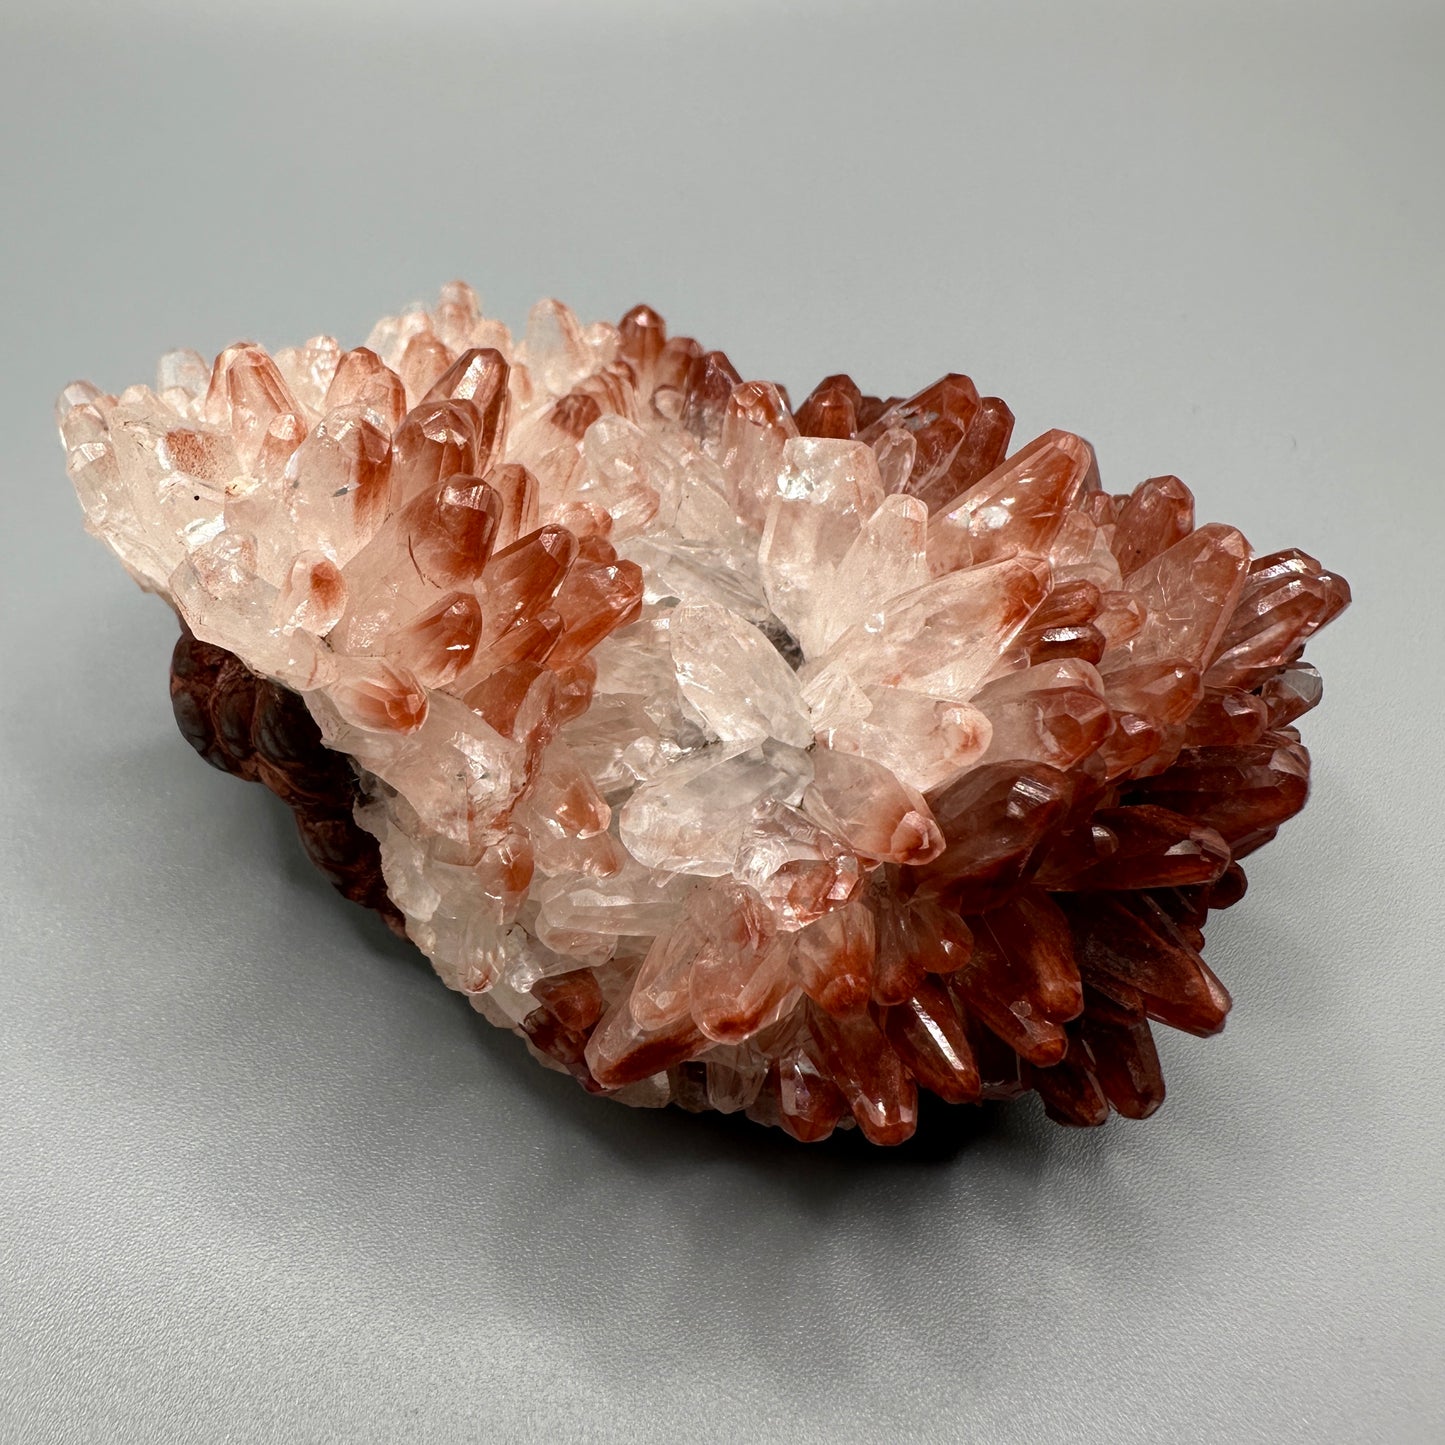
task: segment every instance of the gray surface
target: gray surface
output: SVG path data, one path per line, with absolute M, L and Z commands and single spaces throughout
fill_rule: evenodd
M 325 8 L 286 21 L 279 2 L 248 25 L 153 7 L 103 21 L 73 7 L 3 35 L 5 323 L 0 827 L 0 1436 L 7 1440 L 1069 1441 L 1420 1442 L 1445 1439 L 1439 785 L 1442 316 L 1442 23 L 1432 7 L 892 6 L 566 6 Z M 308 872 L 273 801 L 202 767 L 175 734 L 164 690 L 171 621 L 81 530 L 46 415 L 52 394 L 75 372 L 119 387 L 171 345 L 363 334 L 372 318 L 462 272 L 514 323 L 547 291 L 601 316 L 644 298 L 757 373 L 801 387 L 840 365 L 876 389 L 906 389 L 960 365 L 1015 404 L 1021 437 L 1056 424 L 1089 434 L 1115 487 L 1173 469 L 1261 548 L 1302 544 L 1350 576 L 1359 602 L 1315 649 L 1329 695 L 1306 729 L 1318 763 L 1311 812 L 1257 862 L 1249 899 L 1214 925 L 1211 952 L 1238 1005 L 1220 1040 L 1164 1039 L 1171 1101 L 1157 1119 L 1082 1136 L 1046 1126 L 1031 1103 L 985 1121 L 974 1137 L 890 1155 L 796 1149 L 750 1129 L 605 1107 L 531 1064 Z

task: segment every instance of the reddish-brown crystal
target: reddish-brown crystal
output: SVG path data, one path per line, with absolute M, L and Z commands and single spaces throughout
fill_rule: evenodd
M 847 1100 L 820 1060 L 818 1047 L 806 1034 L 780 1055 L 776 1065 L 775 1083 L 781 1127 L 800 1142 L 816 1142 L 828 1137 L 848 1110 Z
M 568 529 L 549 525 L 528 534 L 492 556 L 483 569 L 483 580 L 489 604 L 485 614 L 484 641 L 493 642 L 519 623 L 536 619 L 553 597 L 577 554 L 577 539 Z
M 911 1137 L 917 1126 L 917 1084 L 874 1020 L 867 1013 L 841 1019 L 813 1009 L 810 1018 L 813 1037 L 817 1042 L 819 1057 L 847 1101 L 862 1132 L 874 1144 L 898 1144 Z
M 919 886 L 942 897 L 944 901 L 964 913 L 994 907 L 1009 896 L 1024 874 L 1034 851 L 1067 810 L 1071 791 L 1067 775 L 1045 764 L 1006 762 L 978 767 L 933 801 L 934 813 L 945 839 L 944 852 L 918 872 Z
M 1025 1075 L 1043 1099 L 1046 1114 L 1057 1122 L 1076 1127 L 1095 1127 L 1107 1121 L 1109 1102 L 1096 1076 L 1096 1065 L 1088 1045 L 1076 1031 L 1069 1031 L 1066 1053 L 1057 1063 L 1045 1069 L 1029 1066 Z
M 1092 990 L 1085 990 L 1085 1011 L 1080 1021 L 1080 1036 L 1091 1051 L 1094 1075 L 1110 1104 L 1122 1117 L 1140 1119 L 1149 1117 L 1164 1102 L 1165 1086 L 1155 1043 L 1142 1007 L 1119 1002 Z
M 846 375 L 824 378 L 798 409 L 796 419 L 800 435 L 840 439 L 853 437 L 858 431 L 857 406 L 861 393 Z
M 903 491 L 920 499 L 933 511 L 957 491 L 950 469 L 980 409 L 980 398 L 972 381 L 966 376 L 951 373 L 908 399 L 889 408 L 859 434 L 865 441 L 874 441 L 887 430 L 896 426 L 912 435 L 916 446 L 915 461 Z
M 415 618 L 399 632 L 391 646 L 396 660 L 409 659 L 413 668 L 425 684 L 432 687 L 443 687 L 454 681 L 472 658 L 481 632 L 482 616 L 480 604 L 473 593 L 454 592 L 443 596 L 441 600 Z
M 825 915 L 800 935 L 792 955 L 792 965 L 801 987 L 823 1010 L 841 1017 L 862 1012 L 871 996 L 876 963 L 876 929 L 873 912 L 861 900 Z
M 940 983 L 924 977 L 911 996 L 887 1010 L 885 1032 L 895 1051 L 919 1084 L 951 1103 L 973 1102 L 980 1097 L 981 1085 L 977 1066 L 954 1001 Z
M 1119 512 L 1112 545 L 1122 575 L 1128 577 L 1140 567 L 1188 535 L 1194 526 L 1193 496 L 1177 477 L 1163 476 L 1143 481 L 1129 497 Z
M 1079 968 L 1083 980 L 1105 996 L 1122 1003 L 1138 1002 L 1149 1017 L 1190 1033 L 1208 1035 L 1222 1029 L 1230 1004 L 1229 996 L 1167 912 L 1145 892 L 1136 896 L 1091 898 L 1086 894 L 1064 896 L 1062 900 L 1073 927 Z
M 326 396 L 326 410 L 330 412 L 353 406 L 368 414 L 373 423 L 390 436 L 399 425 L 406 410 L 405 388 L 398 376 L 387 368 L 374 351 L 364 347 L 346 353 L 341 357 Z

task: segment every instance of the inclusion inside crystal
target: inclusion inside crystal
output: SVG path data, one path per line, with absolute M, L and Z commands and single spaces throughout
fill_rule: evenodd
M 88 525 L 183 622 L 171 685 L 182 730 L 212 763 L 269 785 L 294 808 L 310 855 L 348 895 L 383 913 L 479 1011 L 593 1092 L 636 1104 L 741 1112 L 810 1142 L 848 1125 L 887 1145 L 913 1132 L 920 1088 L 956 1104 L 1038 1090 L 1051 1117 L 1077 1126 L 1154 1112 L 1164 1095 L 1150 1022 L 1208 1035 L 1222 1027 L 1230 998 L 1201 957 L 1206 913 L 1243 895 L 1240 862 L 1305 803 L 1309 761 L 1294 724 L 1321 696 L 1303 643 L 1350 600 L 1345 583 L 1299 550 L 1256 557 L 1237 529 L 1195 523 L 1191 493 L 1173 476 L 1107 493 L 1087 442 L 1055 430 L 1011 450 L 1012 412 L 956 373 L 907 398 L 866 396 L 845 374 L 826 377 L 800 405 L 636 307 L 614 327 L 543 301 L 517 340 L 458 282 L 434 306 L 387 318 L 354 350 L 325 335 L 274 353 L 240 342 L 208 364 L 190 351 L 164 357 L 155 383 L 111 395 L 77 382 L 59 399 L 60 432 Z

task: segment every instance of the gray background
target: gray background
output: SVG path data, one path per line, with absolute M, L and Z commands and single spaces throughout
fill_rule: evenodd
M 0 1436 L 7 1440 L 1068 1441 L 1437 1441 L 1445 1439 L 1440 684 L 1442 273 L 1445 30 L 1438 5 L 721 4 L 282 5 L 65 7 L 3 23 L 3 656 L 0 675 Z M 1171 469 L 1262 549 L 1301 544 L 1352 579 L 1358 603 L 1312 650 L 1329 690 L 1305 731 L 1317 759 L 1315 802 L 1254 865 L 1249 899 L 1213 924 L 1211 955 L 1238 1003 L 1221 1039 L 1162 1038 L 1171 1101 L 1155 1120 L 1081 1135 L 1048 1127 L 1032 1101 L 888 1155 L 843 1144 L 807 1151 L 745 1125 L 606 1107 L 532 1064 L 309 872 L 274 801 L 203 767 L 175 734 L 165 692 L 171 621 L 82 531 L 47 414 L 53 393 L 75 373 L 119 389 L 173 345 L 364 336 L 371 320 L 461 273 L 514 325 L 542 293 L 613 318 L 636 299 L 798 393 L 841 366 L 872 390 L 908 390 L 955 366 L 1013 402 L 1022 440 L 1053 424 L 1088 434 L 1115 490 Z

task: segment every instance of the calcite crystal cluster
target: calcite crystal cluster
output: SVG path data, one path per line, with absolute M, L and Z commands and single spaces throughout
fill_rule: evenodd
M 810 1142 L 853 1122 L 875 1143 L 898 1143 L 915 1129 L 920 1088 L 957 1103 L 1038 1091 L 1050 1116 L 1076 1126 L 1151 1114 L 1164 1096 L 1151 1022 L 1207 1036 L 1223 1025 L 1230 997 L 1201 958 L 1205 915 L 1243 895 L 1241 862 L 1305 803 L 1309 763 L 1294 723 L 1321 695 L 1304 640 L 1348 603 L 1346 584 L 1299 550 L 1257 557 L 1234 527 L 1196 524 L 1190 492 L 1172 475 L 1105 492 L 1087 442 L 1054 430 L 1011 452 L 1011 411 L 954 374 L 905 399 L 867 396 L 845 375 L 829 376 L 795 409 L 780 385 L 742 380 L 724 355 L 668 333 L 650 308 L 584 327 L 562 304 L 541 302 L 517 342 L 456 283 L 435 306 L 382 320 L 362 348 L 322 336 L 272 355 L 252 344 L 164 357 L 156 384 L 109 395 L 76 383 L 60 398 L 60 428 L 88 525 L 182 620 L 171 686 L 183 732 L 212 763 L 269 785 L 293 805 L 310 853 L 347 894 L 384 914 L 479 1011 L 592 1092 L 634 1103 L 741 1112 Z

